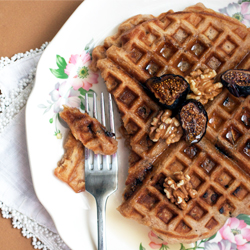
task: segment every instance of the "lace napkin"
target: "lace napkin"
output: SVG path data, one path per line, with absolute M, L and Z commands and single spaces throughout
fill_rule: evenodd
M 26 144 L 25 119 L 25 106 L 34 83 L 35 72 L 38 61 L 43 51 L 47 47 L 47 42 L 41 48 L 24 53 L 17 54 L 10 59 L 1 57 L 0 62 L 0 89 L 2 93 L 0 96 L 0 181 L 0 206 L 3 218 L 12 218 L 12 223 L 14 228 L 22 229 L 22 235 L 28 238 L 33 237 L 32 243 L 35 249 L 66 250 L 70 249 L 64 243 L 58 235 L 53 222 L 46 210 L 38 200 L 34 191 L 31 177 Z

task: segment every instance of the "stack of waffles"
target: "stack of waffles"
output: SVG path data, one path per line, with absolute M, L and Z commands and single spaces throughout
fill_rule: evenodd
M 236 20 L 208 9 L 200 4 L 190 7 L 181 12 L 168 11 L 155 18 L 151 16 L 137 16 L 126 21 L 116 35 L 106 39 L 103 46 L 96 47 L 93 52 L 92 69 L 99 69 L 109 91 L 113 96 L 120 112 L 127 139 L 131 150 L 129 171 L 126 183 L 123 202 L 118 209 L 123 216 L 130 218 L 150 227 L 160 237 L 170 243 L 188 243 L 212 236 L 225 222 L 229 216 L 236 216 L 241 213 L 250 214 L 250 184 L 249 180 L 250 170 L 250 107 L 250 97 L 244 98 L 237 98 L 233 96 L 225 89 L 212 101 L 208 102 L 205 106 L 209 119 L 205 137 L 198 143 L 190 146 L 183 140 L 168 146 L 165 141 L 152 142 L 149 138 L 149 129 L 151 122 L 161 108 L 145 91 L 143 86 L 148 78 L 170 73 L 185 76 L 196 70 L 210 68 L 216 71 L 219 75 L 230 68 L 250 69 L 250 32 L 246 27 Z M 188 201 L 186 210 L 182 210 L 170 201 L 164 192 L 163 184 L 165 179 L 177 171 L 181 171 L 190 176 L 192 186 L 198 193 L 197 197 Z

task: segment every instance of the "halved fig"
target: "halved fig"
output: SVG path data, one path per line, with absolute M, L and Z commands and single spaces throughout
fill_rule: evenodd
M 170 109 L 174 109 L 180 105 L 186 98 L 187 94 L 189 93 L 190 89 L 189 83 L 181 76 L 172 74 L 166 74 L 159 77 L 155 77 L 149 78 L 146 82 L 146 86 L 154 95 L 165 108 Z
M 242 69 L 239 69 L 235 70 L 229 70 L 225 72 L 221 75 L 221 81 L 224 86 L 230 91 L 230 93 L 237 97 L 243 96 L 244 97 L 250 95 L 250 71 Z
M 179 115 L 179 117 L 184 134 L 185 139 L 189 144 L 193 144 L 199 142 L 205 134 L 208 120 L 207 112 L 201 103 L 195 100 L 191 99 L 190 99 L 185 102 L 180 110 Z

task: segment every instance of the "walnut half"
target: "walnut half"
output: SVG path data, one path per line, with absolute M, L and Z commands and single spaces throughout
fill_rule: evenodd
M 165 189 L 164 190 L 168 199 L 173 203 L 177 205 L 180 209 L 186 209 L 187 205 L 186 201 L 188 201 L 190 196 L 190 198 L 195 198 L 197 195 L 197 191 L 193 188 L 191 183 L 190 182 L 190 176 L 188 175 L 184 175 L 182 171 L 179 171 L 174 173 L 174 179 L 170 178 L 172 177 L 167 177 L 163 185 Z
M 157 116 L 153 119 L 150 129 L 149 134 L 150 139 L 154 142 L 156 142 L 160 139 L 164 139 L 168 145 L 179 141 L 183 134 L 183 132 L 179 122 L 176 118 L 171 118 L 172 112 L 171 110 L 167 110 L 163 111 L 160 111 Z
M 209 99 L 210 100 L 213 100 L 222 90 L 223 85 L 220 82 L 214 83 L 214 79 L 217 74 L 215 70 L 213 70 L 207 69 L 202 72 L 199 68 L 199 70 L 191 72 L 190 74 L 191 75 L 186 77 L 187 82 L 190 84 L 191 93 L 187 95 L 187 99 L 194 99 L 200 101 L 203 105 L 207 103 Z

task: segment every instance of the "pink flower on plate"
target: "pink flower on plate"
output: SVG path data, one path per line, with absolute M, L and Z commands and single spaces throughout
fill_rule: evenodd
M 248 27 L 250 26 L 250 3 L 248 2 L 244 2 L 241 4 L 235 3 L 231 3 L 226 7 L 218 10 L 222 13 L 231 17 L 233 17 L 235 18 L 244 24 Z
M 94 73 L 93 71 L 89 69 L 89 65 L 91 61 L 91 58 L 89 54 L 84 51 L 82 54 L 78 55 L 71 55 L 69 62 L 66 67 L 64 71 L 69 77 L 69 79 L 68 80 L 73 87 L 74 90 L 77 90 L 82 87 L 84 89 L 88 91 L 92 86 L 94 84 L 98 83 L 98 74 Z
M 54 111 L 55 113 L 59 113 L 63 108 L 63 105 L 66 105 L 72 107 L 79 107 L 81 102 L 80 98 L 78 96 L 80 95 L 79 91 L 73 89 L 71 85 L 68 81 L 65 81 L 61 83 L 56 83 L 55 86 L 54 90 L 49 93 L 49 94 L 51 97 L 51 99 L 54 103 Z
M 234 243 L 237 245 L 237 249 L 240 250 L 250 250 L 250 244 L 246 243 L 250 241 L 250 228 L 248 228 L 246 222 L 245 224 L 244 220 L 240 220 L 236 218 L 229 218 L 226 223 L 219 231 L 223 239 L 228 240 L 232 243 Z
M 151 242 L 150 241 L 149 246 L 153 249 L 158 249 L 162 247 L 162 245 L 167 245 L 168 243 L 163 241 L 163 240 L 158 237 L 153 231 L 150 231 L 148 234 L 148 236 Z
M 236 245 L 231 243 L 230 241 L 226 240 L 221 240 L 221 241 L 217 243 L 218 242 L 205 242 L 204 247 L 205 250 L 236 250 Z

